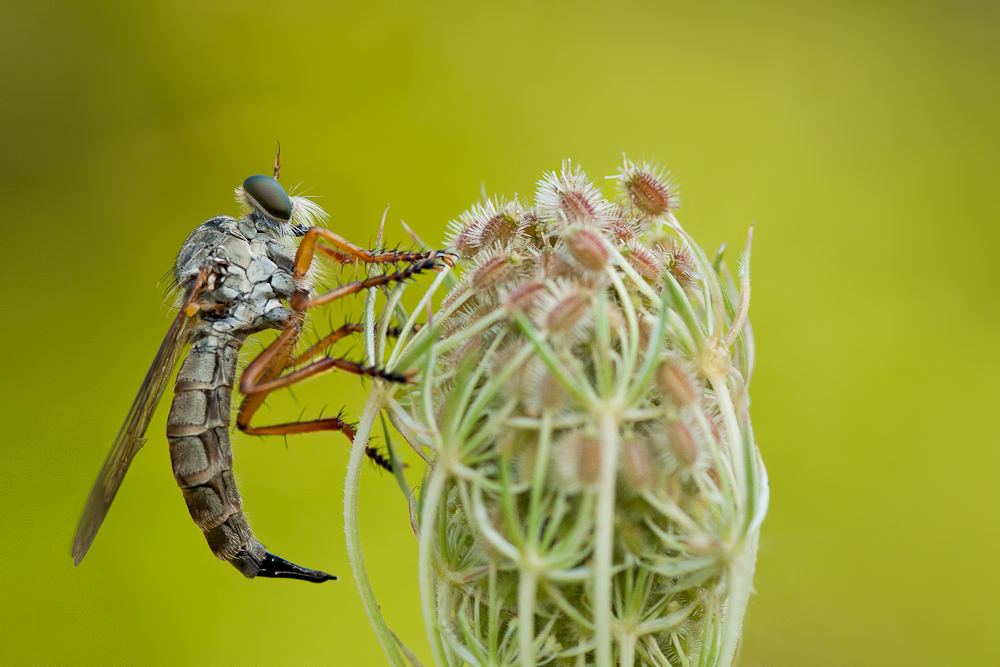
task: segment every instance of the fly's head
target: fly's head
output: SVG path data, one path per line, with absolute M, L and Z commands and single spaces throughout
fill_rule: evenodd
M 250 176 L 235 191 L 237 202 L 241 204 L 245 215 L 254 222 L 269 229 L 277 236 L 302 236 L 311 226 L 325 222 L 328 216 L 320 207 L 311 200 L 300 196 L 289 196 L 282 185 L 278 181 L 280 170 L 280 145 L 274 167 L 273 177 L 261 174 Z

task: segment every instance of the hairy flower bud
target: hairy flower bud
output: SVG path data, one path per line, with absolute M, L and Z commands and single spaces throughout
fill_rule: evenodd
M 544 283 L 536 282 L 529 282 L 518 285 L 508 292 L 505 301 L 505 307 L 512 312 L 523 312 L 528 310 L 534 305 L 541 294 L 545 289 Z
M 472 289 L 484 292 L 494 289 L 508 281 L 514 274 L 517 256 L 499 253 L 494 255 L 485 255 L 472 272 L 470 279 Z
M 643 163 L 639 168 L 630 161 L 626 160 L 619 179 L 620 186 L 633 204 L 645 214 L 656 217 L 680 207 L 680 200 L 669 174 L 663 174 L 659 168 L 648 163 Z
M 688 406 L 694 404 L 702 393 L 701 388 L 697 386 L 691 374 L 677 359 L 672 358 L 660 364 L 657 375 L 658 384 L 662 393 L 674 401 L 680 406 Z
M 590 489 L 599 481 L 601 469 L 601 441 L 595 437 L 578 432 L 574 432 L 564 438 L 557 444 L 555 457 L 557 477 L 567 490 L 574 492 Z
M 668 441 L 672 451 L 680 465 L 685 468 L 692 468 L 698 463 L 701 453 L 698 441 L 688 426 L 680 420 L 675 420 L 668 423 L 667 428 Z
M 607 267 L 609 259 L 609 253 L 604 241 L 598 232 L 583 228 L 573 228 L 565 231 L 561 238 L 571 257 L 585 270 L 597 272 L 603 271 Z
M 592 184 L 579 166 L 573 168 L 569 160 L 565 160 L 559 173 L 553 172 L 547 174 L 538 184 L 536 199 L 541 219 L 558 224 L 570 224 L 581 223 L 588 224 L 602 223 L 607 217 L 611 209 L 610 203 L 605 200 L 598 189 Z

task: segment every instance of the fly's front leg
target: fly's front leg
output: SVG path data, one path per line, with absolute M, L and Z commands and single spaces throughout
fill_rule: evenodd
M 313 355 L 316 350 L 326 348 L 344 337 L 363 331 L 363 327 L 355 324 L 345 324 L 318 342 L 297 358 L 292 359 L 291 354 L 298 336 L 300 318 L 294 317 L 280 336 L 245 369 L 240 382 L 240 391 L 246 395 L 238 413 L 237 426 L 241 431 L 251 435 L 283 435 L 324 431 L 339 431 L 353 442 L 355 433 L 354 426 L 342 418 L 342 414 L 335 417 L 262 426 L 251 426 L 253 416 L 271 392 L 294 384 L 316 375 L 335 369 L 343 370 L 356 375 L 375 377 L 391 381 L 412 383 L 411 375 L 401 375 L 336 357 L 324 357 L 286 375 L 281 375 L 282 370 L 294 366 Z M 366 447 L 366 453 L 373 462 L 392 473 L 392 464 L 373 447 Z
M 388 284 L 394 282 L 403 282 L 427 270 L 439 268 L 438 262 L 439 258 L 433 251 L 428 258 L 413 263 L 404 269 L 387 274 L 347 283 L 337 288 L 311 298 L 307 291 L 298 291 L 291 297 L 291 306 L 297 311 L 302 311 L 328 303 L 369 288 Z
M 343 338 L 363 331 L 363 326 L 358 324 L 345 324 L 332 332 L 316 343 L 312 345 L 295 359 L 292 365 L 297 366 L 307 359 L 311 359 L 319 351 L 324 350 Z
M 311 264 L 314 255 L 317 249 L 328 257 L 342 263 L 358 262 L 371 263 L 383 263 L 416 262 L 436 257 L 453 266 L 452 254 L 445 251 L 434 251 L 415 253 L 392 251 L 377 253 L 367 250 L 348 241 L 330 230 L 320 227 L 312 227 L 303 236 L 297 252 L 294 268 L 296 277 L 303 277 Z M 316 244 L 320 239 L 333 246 L 335 250 Z

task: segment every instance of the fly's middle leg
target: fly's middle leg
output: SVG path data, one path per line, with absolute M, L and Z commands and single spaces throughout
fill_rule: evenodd
M 253 417 L 266 398 L 272 391 L 293 385 L 310 377 L 337 369 L 356 375 L 375 377 L 390 381 L 410 383 L 413 379 L 407 374 L 398 374 L 337 357 L 325 356 L 283 376 L 282 371 L 315 356 L 316 352 L 326 348 L 345 337 L 362 331 L 364 327 L 354 324 L 345 324 L 293 359 L 292 351 L 298 338 L 299 323 L 290 323 L 278 338 L 245 369 L 240 382 L 240 391 L 246 395 L 241 405 L 237 418 L 237 426 L 241 431 L 251 435 L 285 435 L 330 430 L 339 431 L 353 442 L 355 427 L 340 416 L 262 426 L 250 425 Z M 392 465 L 373 448 L 367 448 L 365 453 L 378 465 L 392 473 Z

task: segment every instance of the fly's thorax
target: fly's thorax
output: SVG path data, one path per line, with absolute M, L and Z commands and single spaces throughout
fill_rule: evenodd
M 201 315 L 220 333 L 253 332 L 269 328 L 282 328 L 290 313 L 280 301 L 290 298 L 300 286 L 293 276 L 294 251 L 276 236 L 273 229 L 249 216 L 239 220 L 225 216 L 218 216 L 203 223 L 190 235 L 182 248 L 175 269 L 179 285 L 191 285 L 204 263 L 215 263 L 219 274 L 215 288 L 202 292 L 197 300 L 204 304 L 219 304 L 217 311 L 205 310 Z

